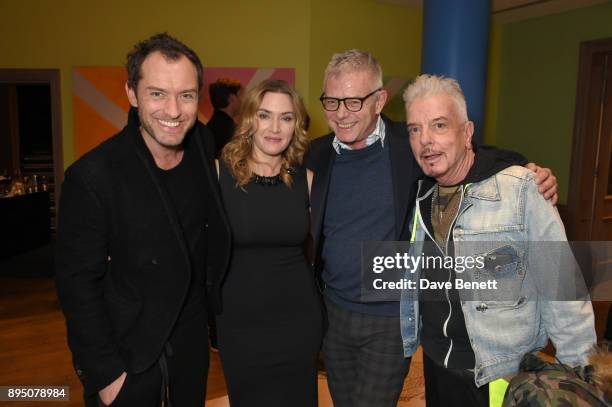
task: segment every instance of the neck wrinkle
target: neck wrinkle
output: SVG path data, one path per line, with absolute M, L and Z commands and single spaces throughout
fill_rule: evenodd
M 261 176 L 274 176 L 279 174 L 282 166 L 282 156 L 274 157 L 270 157 L 268 160 L 259 158 L 261 157 L 256 157 L 256 153 L 253 151 L 249 160 L 249 166 L 251 167 L 251 171 Z
M 444 186 L 454 186 L 460 184 L 466 177 L 474 163 L 475 152 L 471 149 L 467 151 L 462 160 L 457 166 L 454 172 L 441 177 L 436 179 L 439 185 Z

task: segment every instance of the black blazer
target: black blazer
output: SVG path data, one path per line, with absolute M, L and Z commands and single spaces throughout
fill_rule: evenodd
M 395 217 L 395 240 L 409 240 L 410 227 L 409 223 L 416 196 L 417 180 L 422 176 L 422 172 L 415 159 L 410 146 L 405 122 L 394 122 L 383 116 L 386 131 L 384 144 L 390 149 L 394 206 L 394 213 L 389 215 Z M 323 233 L 323 226 L 329 186 L 334 162 L 337 154 L 332 145 L 334 132 L 313 141 L 306 159 L 306 166 L 314 172 L 310 198 L 311 206 L 311 228 L 313 243 L 312 264 L 316 273 L 319 277 L 323 267 L 321 255 L 325 237 Z
M 192 272 L 205 273 L 205 270 L 193 270 L 177 215 L 161 182 L 156 165 L 140 134 L 137 112 L 133 109 L 129 115 L 128 124 L 123 130 L 88 153 L 67 169 L 63 185 L 58 222 L 58 235 L 56 253 L 57 291 L 66 319 L 69 345 L 72 352 L 75 369 L 84 386 L 86 394 L 93 394 L 113 381 L 125 370 L 134 373 L 141 372 L 156 362 L 178 316 L 187 293 Z M 205 168 L 205 178 L 211 191 L 207 229 L 207 265 L 209 269 L 224 270 L 229 260 L 230 238 L 229 226 L 222 209 L 213 158 L 212 136 L 202 123 L 197 123 L 184 140 L 188 147 L 198 151 Z M 212 292 L 213 297 L 218 299 L 218 292 Z

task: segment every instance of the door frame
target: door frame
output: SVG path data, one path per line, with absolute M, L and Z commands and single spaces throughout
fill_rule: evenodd
M 41 83 L 50 85 L 51 109 L 52 131 L 53 165 L 54 169 L 55 198 L 56 206 L 58 206 L 64 172 L 63 155 L 62 120 L 61 103 L 61 94 L 60 69 L 6 69 L 0 68 L 0 83 L 25 84 L 37 84 Z
M 581 191 L 583 180 L 581 176 L 582 158 L 584 153 L 587 138 L 588 104 L 590 77 L 592 66 L 592 62 L 594 54 L 604 52 L 612 52 L 612 38 L 581 42 L 580 46 L 578 79 L 577 83 L 575 116 L 572 149 L 572 156 L 570 170 L 569 191 L 567 205 L 567 233 L 569 240 L 575 240 L 577 236 L 589 236 L 589 231 L 584 229 L 591 226 L 580 225 L 580 194 L 571 191 Z

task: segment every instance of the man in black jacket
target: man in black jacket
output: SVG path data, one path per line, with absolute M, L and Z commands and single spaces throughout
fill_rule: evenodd
M 311 198 L 311 212 L 315 255 L 314 268 L 325 284 L 324 294 L 329 323 L 323 347 L 329 387 L 335 406 L 341 407 L 378 406 L 396 406 L 408 368 L 409 360 L 404 359 L 400 332 L 398 303 L 368 303 L 361 301 L 361 242 L 368 240 L 400 240 L 409 233 L 408 215 L 414 201 L 416 181 L 422 174 L 412 155 L 404 124 L 392 122 L 380 114 L 387 99 L 387 93 L 382 87 L 382 72 L 379 64 L 368 52 L 351 50 L 334 55 L 325 73 L 324 92 L 321 98 L 328 122 L 334 132 L 313 141 L 306 165 L 314 171 Z
M 86 405 L 141 406 L 167 405 L 200 407 L 204 403 L 208 365 L 206 317 L 206 268 L 224 269 L 229 255 L 229 228 L 222 210 L 214 171 L 212 135 L 197 119 L 198 98 L 202 83 L 202 65 L 196 54 L 185 45 L 166 34 L 158 34 L 136 45 L 128 55 L 126 92 L 132 108 L 125 128 L 75 162 L 66 172 L 60 206 L 56 263 L 58 295 L 66 318 L 69 344 L 76 372 L 84 385 Z

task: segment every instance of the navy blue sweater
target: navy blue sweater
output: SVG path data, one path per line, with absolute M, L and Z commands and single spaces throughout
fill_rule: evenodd
M 343 150 L 337 155 L 333 166 L 324 221 L 324 233 L 326 240 L 322 254 L 324 262 L 323 279 L 326 283 L 325 295 L 335 302 L 357 312 L 380 315 L 399 315 L 398 303 L 364 303 L 360 301 L 361 291 L 361 243 L 365 241 L 375 241 L 394 240 L 395 231 L 394 222 L 393 189 L 391 175 L 391 168 L 387 142 L 383 148 L 379 140 L 372 145 L 360 150 Z

